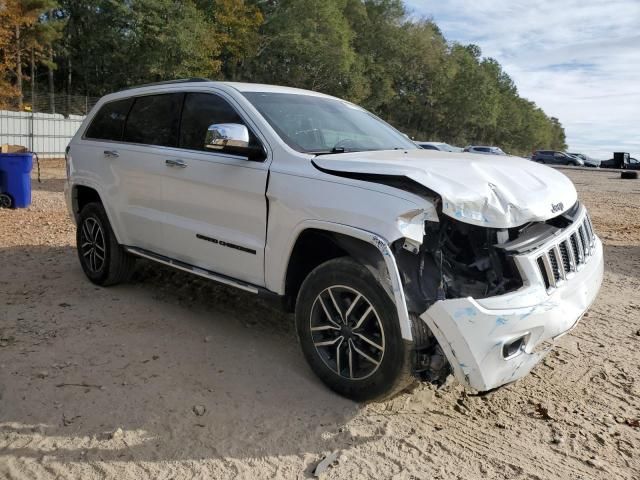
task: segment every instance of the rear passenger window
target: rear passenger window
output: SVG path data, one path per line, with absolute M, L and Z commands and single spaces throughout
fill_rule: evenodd
M 136 98 L 127 119 L 124 131 L 124 142 L 177 147 L 179 125 L 183 94 L 177 94 L 165 94 L 144 96 Z
M 125 121 L 133 100 L 131 97 L 126 99 L 118 100 L 104 104 L 93 119 L 85 134 L 85 138 L 117 141 L 121 141 L 122 138 Z
M 229 103 L 217 95 L 204 93 L 188 93 L 184 103 L 182 118 L 182 123 L 180 129 L 180 148 L 199 150 L 205 150 L 204 146 L 208 127 L 213 124 L 234 123 L 241 124 L 245 124 L 241 118 Z M 250 135 L 250 143 L 254 143 L 253 135 Z

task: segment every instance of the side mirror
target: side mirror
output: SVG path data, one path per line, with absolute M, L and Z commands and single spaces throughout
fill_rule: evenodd
M 263 160 L 265 156 L 264 150 L 260 147 L 253 147 L 249 145 L 249 133 L 248 129 L 245 125 L 232 123 L 225 124 L 213 124 L 208 127 L 204 145 L 205 150 L 218 151 L 238 155 L 247 156 L 249 160 Z

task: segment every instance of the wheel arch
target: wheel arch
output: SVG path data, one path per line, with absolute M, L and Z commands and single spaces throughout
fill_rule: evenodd
M 96 202 L 101 204 L 105 211 L 112 230 L 119 243 L 120 243 L 121 239 L 116 223 L 114 220 L 113 214 L 110 210 L 109 205 L 103 201 L 104 197 L 96 186 L 82 183 L 75 183 L 70 186 L 71 202 L 71 208 L 74 219 L 77 225 L 80 212 L 85 205 L 92 202 Z
M 412 341 L 411 321 L 409 316 L 399 271 L 388 241 L 377 234 L 346 225 L 317 221 L 308 221 L 299 226 L 294 233 L 290 251 L 286 261 L 286 269 L 283 273 L 281 290 L 287 299 L 287 306 L 292 310 L 295 306 L 295 299 L 303 280 L 314 268 L 328 260 L 342 256 L 350 256 L 370 270 L 390 296 L 396 307 L 403 339 Z
M 104 205 L 98 191 L 92 187 L 80 184 L 74 184 L 71 191 L 72 197 L 72 210 L 77 223 L 81 210 L 89 203 L 96 202 Z

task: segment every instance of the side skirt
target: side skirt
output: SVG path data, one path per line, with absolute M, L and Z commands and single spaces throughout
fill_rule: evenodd
M 143 249 L 135 247 L 125 247 L 128 252 L 134 255 L 154 261 L 195 275 L 246 291 L 259 295 L 272 298 L 279 298 L 280 296 L 262 287 L 239 281 L 231 277 L 204 269 Z

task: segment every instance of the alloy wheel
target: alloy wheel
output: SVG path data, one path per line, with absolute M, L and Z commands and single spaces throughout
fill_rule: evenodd
M 327 366 L 335 373 L 348 380 L 362 380 L 372 375 L 381 365 L 385 351 L 385 338 L 382 324 L 377 312 L 369 300 L 361 293 L 350 287 L 337 285 L 326 288 L 316 298 L 311 309 L 310 320 L 311 337 L 317 352 Z
M 92 273 L 97 273 L 104 267 L 106 252 L 104 232 L 96 219 L 92 217 L 86 218 L 81 227 L 81 242 L 80 249 L 86 265 Z

